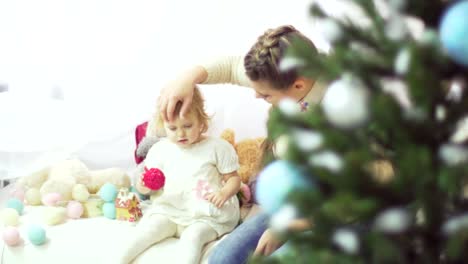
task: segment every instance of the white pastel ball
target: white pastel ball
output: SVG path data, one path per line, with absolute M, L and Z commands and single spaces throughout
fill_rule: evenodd
M 88 201 L 90 194 L 86 186 L 82 184 L 78 184 L 74 186 L 72 190 L 72 198 L 77 201 L 82 202 Z
M 40 205 L 41 203 L 41 195 L 39 189 L 33 188 L 31 188 L 27 190 L 25 194 L 25 202 L 30 205 Z
M 18 211 L 12 208 L 4 208 L 0 213 L 0 219 L 2 223 L 6 226 L 17 226 L 19 223 L 19 216 Z
M 43 219 L 45 224 L 50 225 L 55 225 L 60 224 L 64 222 L 66 218 L 66 209 L 61 207 L 45 207 L 43 213 Z

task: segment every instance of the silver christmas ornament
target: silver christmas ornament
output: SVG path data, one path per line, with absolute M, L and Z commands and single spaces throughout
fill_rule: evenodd
M 351 77 L 346 77 L 333 82 L 328 88 L 321 105 L 328 120 L 337 127 L 345 129 L 351 129 L 361 125 L 369 119 L 369 111 L 368 106 L 369 102 L 369 94 L 367 90 L 361 82 Z

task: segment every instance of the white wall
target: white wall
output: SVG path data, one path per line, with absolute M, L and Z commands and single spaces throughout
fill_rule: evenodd
M 77 115 L 67 125 L 77 129 L 76 137 L 85 137 L 89 143 L 76 154 L 94 167 L 121 166 L 128 167 L 132 165 L 133 131 L 135 125 L 151 116 L 160 87 L 179 71 L 205 58 L 217 55 L 244 54 L 256 39 L 265 29 L 285 24 L 292 24 L 316 41 L 319 46 L 325 46 L 315 32 L 308 15 L 309 0 L 287 0 L 152 0 L 131 1 L 117 0 L 17 0 L 0 2 L 0 83 L 7 83 L 11 92 L 39 100 L 53 93 L 63 95 L 65 104 Z M 232 127 L 236 129 L 240 138 L 265 134 L 263 123 L 267 106 L 261 102 L 254 101 L 251 91 L 246 89 L 239 92 L 236 88 L 204 87 L 210 111 L 216 112 L 214 134 L 226 127 Z M 34 131 L 30 131 L 30 140 L 41 140 L 34 137 Z M 60 133 L 60 125 L 56 129 L 55 134 Z M 240 107 L 239 101 L 249 107 Z M 45 114 L 42 118 L 47 119 L 50 115 Z

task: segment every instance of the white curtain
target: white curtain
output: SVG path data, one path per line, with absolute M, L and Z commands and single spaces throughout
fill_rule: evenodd
M 292 24 L 309 36 L 321 47 L 327 47 L 316 32 L 308 13 L 310 1 L 302 0 L 287 1 L 283 0 L 142 0 L 138 1 L 110 0 L 17 0 L 0 2 L 0 84 L 8 86 L 9 102 L 14 97 L 16 108 L 6 104 L 0 105 L 0 109 L 4 114 L 0 116 L 0 164 L 4 171 L 19 154 L 31 152 L 31 143 L 39 141 L 43 143 L 39 152 L 48 153 L 61 149 L 63 155 L 50 155 L 57 159 L 68 153 L 82 159 L 93 169 L 114 166 L 129 168 L 133 166 L 134 131 L 135 126 L 151 117 L 159 90 L 167 81 L 175 77 L 177 73 L 201 60 L 218 55 L 244 54 L 264 30 L 284 24 Z M 267 104 L 253 99 L 251 90 L 226 87 L 202 87 L 210 110 L 214 115 L 214 122 L 211 134 L 218 134 L 225 128 L 235 128 L 239 139 L 264 135 Z M 54 159 L 41 160 L 40 165 L 48 164 Z M 32 124 L 43 127 L 38 134 Z M 29 163 L 24 163 L 22 167 L 27 171 Z M 15 150 L 8 147 L 15 143 Z M 7 98 L 4 91 L 0 96 Z M 34 108 L 29 101 L 35 101 Z M 42 133 L 50 129 L 51 133 Z

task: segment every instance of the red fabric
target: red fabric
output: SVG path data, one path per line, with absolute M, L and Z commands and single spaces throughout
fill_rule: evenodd
M 142 139 L 145 137 L 148 124 L 148 122 L 144 122 L 144 123 L 138 125 L 135 130 L 135 135 L 136 145 L 134 153 L 135 162 L 138 164 L 142 162 L 143 160 L 143 158 L 139 157 L 136 155 L 136 151 Z

